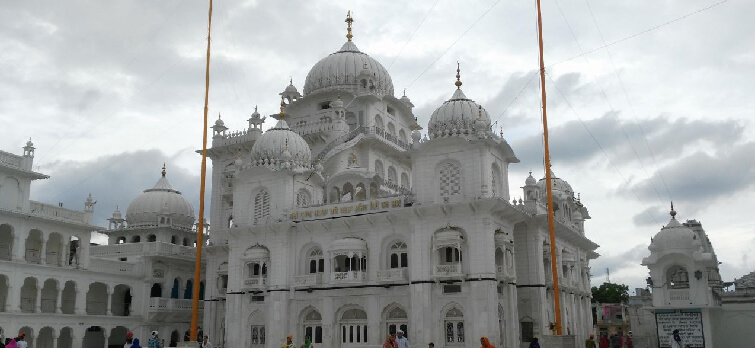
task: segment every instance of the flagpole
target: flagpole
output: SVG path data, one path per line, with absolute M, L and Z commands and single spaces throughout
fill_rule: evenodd
M 552 191 L 552 180 L 549 150 L 549 143 L 547 121 L 545 79 L 545 69 L 543 55 L 543 45 L 542 22 L 541 7 L 540 0 L 537 0 L 538 28 L 541 88 L 542 100 L 542 114 L 543 130 L 546 186 L 548 224 L 550 241 L 551 269 L 554 289 L 555 321 L 556 319 L 555 327 L 557 335 L 562 335 L 560 296 L 560 290 L 558 280 L 558 271 L 556 263 L 556 244 L 554 220 L 554 211 Z
M 209 0 L 207 49 L 206 58 L 206 72 L 205 77 L 206 81 L 205 90 L 204 110 L 203 131 L 202 155 L 201 168 L 199 207 L 199 219 L 197 229 L 196 253 L 195 268 L 192 296 L 192 310 L 190 336 L 191 340 L 198 340 L 197 333 L 199 296 L 201 276 L 201 258 L 204 241 L 204 212 L 206 172 L 207 134 L 208 124 L 208 109 L 210 62 L 211 32 L 212 14 L 212 7 L 213 1 Z

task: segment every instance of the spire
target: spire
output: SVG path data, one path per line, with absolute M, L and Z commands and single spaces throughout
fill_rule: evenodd
M 162 172 L 161 170 L 162 177 L 165 177 L 166 175 L 166 169 L 165 162 L 162 167 Z
M 458 90 L 459 89 L 462 84 L 462 83 L 460 80 L 460 65 L 458 61 L 457 62 L 457 72 L 456 76 L 457 80 L 455 83 L 455 87 L 456 85 Z
M 675 217 L 677 213 L 674 209 L 673 202 L 672 200 L 671 203 L 671 207 L 670 214 L 673 220 L 674 218 L 675 220 Z
M 481 105 L 478 105 L 478 119 L 480 119 L 481 121 L 482 117 L 482 109 Z
M 346 38 L 347 36 L 348 41 L 352 41 L 353 36 L 352 33 L 352 24 L 354 20 L 351 16 L 350 11 L 348 11 L 346 20 L 345 21 L 347 24 L 347 33 Z

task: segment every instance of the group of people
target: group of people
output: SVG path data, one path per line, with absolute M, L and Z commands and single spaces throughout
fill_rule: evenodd
M 27 343 L 25 340 L 25 333 L 21 332 L 17 337 L 13 338 L 6 338 L 4 342 L 0 341 L 0 348 L 25 348 L 27 347 Z
M 142 347 L 138 338 L 134 338 L 133 332 L 126 332 L 126 341 L 123 348 L 142 348 Z M 158 331 L 152 331 L 150 335 L 151 336 L 147 344 L 148 344 L 147 348 L 164 348 L 160 339 Z M 202 340 L 199 344 L 199 348 L 212 348 L 212 345 L 209 341 L 208 335 L 204 335 Z M 26 346 L 22 347 L 17 348 L 26 348 Z
M 606 333 L 602 333 L 599 342 L 596 343 L 595 338 L 592 333 L 589 338 L 585 343 L 585 348 L 633 348 L 634 346 L 632 337 L 632 333 L 630 330 L 628 334 L 629 335 L 625 336 L 621 333 L 617 334 L 611 334 L 610 336 Z

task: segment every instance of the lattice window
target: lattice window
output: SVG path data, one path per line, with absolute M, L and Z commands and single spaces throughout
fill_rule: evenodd
M 308 273 L 311 274 L 320 273 L 324 272 L 324 258 L 322 250 L 320 248 L 316 248 L 311 250 L 307 257 Z
M 251 344 L 254 345 L 265 345 L 265 327 L 263 326 L 258 325 L 255 325 L 251 326 Z
M 296 206 L 300 208 L 309 206 L 311 203 L 311 196 L 308 190 L 304 189 L 300 189 L 298 193 L 297 192 L 296 202 Z
M 351 309 L 344 312 L 341 318 L 342 322 L 341 327 L 342 343 L 367 343 L 367 317 L 366 312 L 358 309 Z
M 262 222 L 263 218 L 264 218 L 270 215 L 270 194 L 266 190 L 262 190 L 255 196 L 254 203 L 254 223 L 255 225 Z
M 496 191 L 497 185 L 496 173 L 495 169 L 493 169 L 491 175 L 491 195 L 494 197 L 496 197 L 497 193 Z
M 308 336 L 311 340 L 312 343 L 322 343 L 322 326 L 321 324 L 322 318 L 319 312 L 315 310 L 311 310 L 304 318 L 304 326 L 305 338 Z
M 445 333 L 446 343 L 451 344 L 457 344 L 465 342 L 465 334 L 464 325 L 463 314 L 460 310 L 456 308 L 451 308 L 446 314 L 444 323 L 445 327 Z
M 408 255 L 407 250 L 408 248 L 406 244 L 402 242 L 395 242 L 390 248 L 390 268 L 403 268 L 408 267 Z
M 461 194 L 460 170 L 458 165 L 451 163 L 446 163 L 441 167 L 440 172 L 440 176 L 439 180 L 441 197 L 446 199 L 451 196 Z

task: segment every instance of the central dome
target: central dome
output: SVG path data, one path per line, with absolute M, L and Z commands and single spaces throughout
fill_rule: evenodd
M 312 67 L 306 78 L 303 91 L 307 95 L 320 91 L 335 89 L 356 89 L 363 87 L 375 93 L 393 95 L 394 91 L 392 80 L 388 72 L 379 62 L 368 55 L 360 51 L 352 41 L 347 41 L 337 52 L 333 53 L 322 59 Z
M 193 226 L 195 219 L 193 208 L 191 204 L 183 197 L 179 191 L 173 189 L 165 176 L 165 172 L 163 169 L 163 175 L 152 188 L 145 190 L 129 204 L 126 214 L 126 220 L 129 227 L 150 227 L 165 224 L 185 229 L 191 230 Z M 160 223 L 161 218 L 169 219 Z
M 451 98 L 435 110 L 431 116 L 428 126 L 428 134 L 433 138 L 450 135 L 474 133 L 474 130 L 477 124 L 481 123 L 481 128 L 485 131 L 489 131 L 491 123 L 490 117 L 487 111 L 472 100 L 467 98 L 461 89 L 457 89 Z

